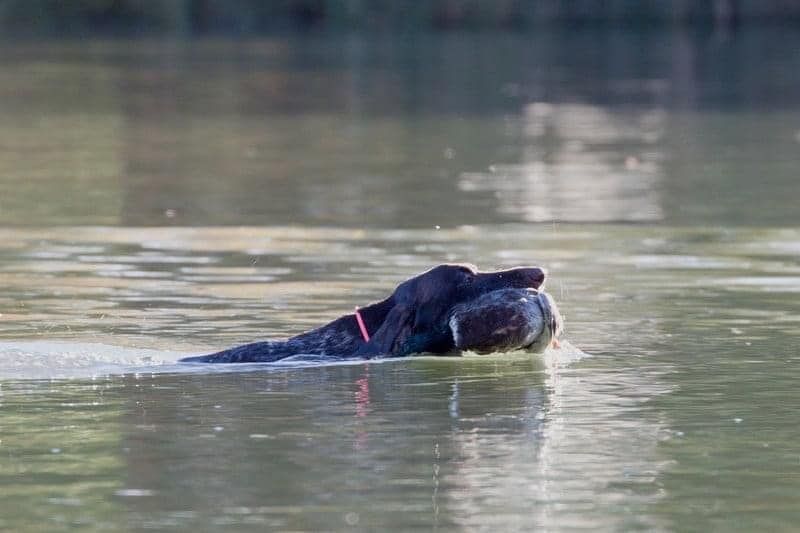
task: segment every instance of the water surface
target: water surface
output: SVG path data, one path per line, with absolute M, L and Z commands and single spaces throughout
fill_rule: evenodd
M 427 529 L 792 530 L 800 519 L 800 431 L 796 425 L 800 274 L 800 231 L 796 223 L 800 112 L 796 34 L 754 32 L 730 35 L 635 34 L 586 32 L 572 34 L 282 38 L 255 41 L 4 43 L 0 52 L 0 530 L 87 530 Z M 567 318 L 567 349 L 536 356 L 517 354 L 320 365 L 302 363 L 208 367 L 176 364 L 178 357 L 303 331 L 386 295 L 401 280 L 443 261 L 469 261 L 487 269 L 534 263 L 550 269 L 549 287 Z

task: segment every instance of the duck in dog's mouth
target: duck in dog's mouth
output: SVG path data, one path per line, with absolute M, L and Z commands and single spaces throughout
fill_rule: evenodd
M 449 322 L 455 346 L 460 350 L 473 351 L 481 354 L 517 350 L 523 350 L 539 353 L 550 347 L 559 348 L 558 338 L 563 331 L 563 319 L 553 298 L 546 292 L 531 288 L 523 289 L 512 288 L 493 291 L 473 301 L 455 308 Z

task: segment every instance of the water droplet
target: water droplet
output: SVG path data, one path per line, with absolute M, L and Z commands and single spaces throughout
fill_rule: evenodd
M 152 496 L 154 493 L 154 491 L 147 489 L 120 489 L 114 492 L 114 496 L 125 497 L 141 497 Z
M 51 498 L 47 498 L 47 502 L 54 505 L 73 506 L 78 506 L 82 505 L 81 500 L 76 498 L 66 498 L 55 497 Z
M 61 449 L 59 448 L 51 448 L 50 452 L 53 454 L 59 454 L 61 453 Z
M 737 424 L 741 423 L 744 420 L 741 418 L 737 418 L 739 417 L 733 419 L 733 421 Z
M 454 149 L 449 147 L 444 150 L 443 154 L 446 159 L 451 160 L 455 158 L 456 153 Z
M 358 513 L 352 512 L 350 512 L 346 514 L 344 518 L 346 523 L 351 526 L 355 526 L 359 523 L 360 517 Z
M 167 209 L 164 211 L 164 215 L 168 218 L 173 218 L 175 217 L 177 213 L 175 209 Z
M 637 157 L 633 156 L 628 156 L 625 160 L 625 168 L 628 170 L 634 170 L 638 168 L 640 163 L 639 159 Z
M 212 429 L 216 432 L 220 432 L 224 430 L 224 427 L 220 426 L 216 426 Z

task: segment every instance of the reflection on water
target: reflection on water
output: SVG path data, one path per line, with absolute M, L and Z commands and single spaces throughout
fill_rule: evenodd
M 595 432 L 590 418 L 620 407 L 607 403 L 613 395 L 587 392 L 588 372 L 559 370 L 526 356 L 456 360 L 419 359 L 410 362 L 326 367 L 282 372 L 160 376 L 141 375 L 97 380 L 94 385 L 75 382 L 56 386 L 11 384 L 3 401 L 20 414 L 8 419 L 4 445 L 25 455 L 24 471 L 5 471 L 6 479 L 31 479 L 56 471 L 71 481 L 75 467 L 90 472 L 82 486 L 63 491 L 50 483 L 41 487 L 43 494 L 18 491 L 26 517 L 6 516 L 4 527 L 24 527 L 34 517 L 56 516 L 55 524 L 77 523 L 88 518 L 93 527 L 104 527 L 116 515 L 146 528 L 175 526 L 209 528 L 240 525 L 316 530 L 357 521 L 361 527 L 474 527 L 489 524 L 502 528 L 558 522 L 568 526 L 653 526 L 652 520 L 621 508 L 618 516 L 595 503 L 614 506 L 624 497 L 632 509 L 659 498 L 646 487 L 660 470 L 654 447 L 659 441 L 658 424 L 646 426 L 633 441 L 628 433 L 643 424 L 622 420 L 588 449 L 574 448 Z M 52 427 L 31 438 L 24 428 L 65 411 L 71 412 Z M 85 443 L 75 441 L 87 425 L 97 429 Z M 24 410 L 32 396 L 40 398 L 38 414 Z M 605 375 L 602 381 L 610 387 L 629 385 Z M 575 506 L 590 511 L 580 517 L 573 515 Z M 573 416 L 586 423 L 567 424 Z
M 461 175 L 458 187 L 464 191 L 493 191 L 499 203 L 498 211 L 514 218 L 536 222 L 559 221 L 633 222 L 658 221 L 663 217 L 660 197 L 662 171 L 659 164 L 664 155 L 657 143 L 664 133 L 664 114 L 655 111 L 633 112 L 629 116 L 612 114 L 599 107 L 586 105 L 534 103 L 526 107 L 521 119 L 527 145 L 518 164 L 493 165 L 488 172 L 468 172 Z
M 797 355 L 793 340 L 800 326 L 792 291 L 779 291 L 800 275 L 796 253 L 800 240 L 797 230 L 701 230 L 631 226 L 555 226 L 549 224 L 413 231 L 264 228 L 79 228 L 8 230 L 0 233 L 5 287 L 0 365 L 5 459 L 0 461 L 0 474 L 13 497 L 0 501 L 5 528 L 26 529 L 43 520 L 101 526 L 121 519 L 146 527 L 217 528 L 232 525 L 316 530 L 355 523 L 363 528 L 408 527 L 583 527 L 669 529 L 713 523 L 734 524 L 745 511 L 755 524 L 760 514 L 746 509 L 765 505 L 776 528 L 794 523 L 800 493 L 793 477 L 772 477 L 793 469 L 798 436 L 791 409 L 796 403 Z M 396 282 L 439 260 L 466 258 L 486 267 L 535 262 L 551 268 L 550 291 L 557 296 L 567 319 L 567 349 L 540 357 L 525 355 L 420 359 L 326 366 L 290 365 L 213 368 L 174 364 L 180 355 L 303 330 L 387 293 Z M 713 481 L 722 476 L 726 487 L 747 486 L 747 499 Z M 51 376 L 84 376 L 75 381 L 28 381 Z
M 356 36 L 269 39 L 260 41 L 30 43 L 1 45 L 0 66 L 0 222 L 13 225 L 72 224 L 127 225 L 327 225 L 339 227 L 426 227 L 522 221 L 603 221 L 778 225 L 794 213 L 797 196 L 794 177 L 798 161 L 798 80 L 775 73 L 798 71 L 797 57 L 784 51 L 796 49 L 800 36 L 792 32 L 743 32 L 730 41 L 680 34 L 585 31 L 568 33 L 454 35 L 375 39 Z
M 416 36 L 408 39 L 320 36 L 232 42 L 3 43 L 0 49 L 0 269 L 0 530 L 29 531 L 71 529 L 406 529 L 793 529 L 800 520 L 797 342 L 800 233 L 797 228 L 798 100 L 796 33 L 777 30 L 712 36 L 588 31 L 554 34 Z M 568 349 L 538 357 L 516 354 L 322 365 L 297 360 L 283 365 L 210 367 L 175 364 L 180 356 L 303 331 L 386 295 L 401 280 L 442 261 L 467 261 L 486 268 L 538 263 L 551 271 L 548 287 L 566 316 Z

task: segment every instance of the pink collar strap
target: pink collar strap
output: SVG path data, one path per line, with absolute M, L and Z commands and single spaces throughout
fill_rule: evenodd
M 365 342 L 369 342 L 370 338 L 365 324 L 358 307 L 355 307 L 355 315 L 360 331 Z

